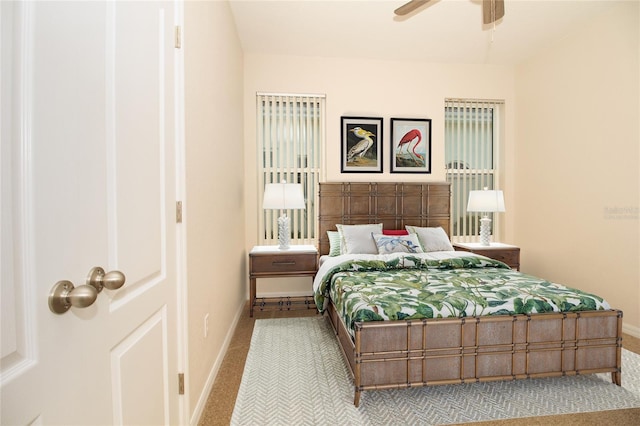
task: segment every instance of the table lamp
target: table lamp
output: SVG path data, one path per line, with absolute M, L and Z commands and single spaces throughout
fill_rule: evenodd
M 467 212 L 480 212 L 484 214 L 480 220 L 480 242 L 482 246 L 490 246 L 491 220 L 488 216 L 488 213 L 493 212 L 505 212 L 505 207 L 503 193 L 501 190 L 488 190 L 486 187 L 482 190 L 470 190 L 467 208 Z
M 280 183 L 272 183 L 266 184 L 263 201 L 263 209 L 277 209 L 281 210 L 281 214 L 278 220 L 278 231 L 279 249 L 284 250 L 289 249 L 290 237 L 290 221 L 287 215 L 287 210 L 298 209 L 305 209 L 305 203 L 301 184 L 287 184 L 285 180 Z

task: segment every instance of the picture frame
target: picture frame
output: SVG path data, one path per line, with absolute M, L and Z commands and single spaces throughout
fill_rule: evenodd
M 420 173 L 431 174 L 431 119 L 411 118 L 391 118 L 390 169 L 390 173 Z
M 383 118 L 379 117 L 355 117 L 343 116 L 341 119 L 341 173 L 383 173 Z

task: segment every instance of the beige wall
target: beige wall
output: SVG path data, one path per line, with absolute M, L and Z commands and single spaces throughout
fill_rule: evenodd
M 394 180 L 413 181 L 441 181 L 445 180 L 444 167 L 444 99 L 448 97 L 464 97 L 505 100 L 507 120 L 506 137 L 506 154 L 507 160 L 513 155 L 510 147 L 514 137 L 513 121 L 514 77 L 512 68 L 498 66 L 433 64 L 429 63 L 310 57 L 290 57 L 248 54 L 245 58 L 245 140 L 247 248 L 257 241 L 257 218 L 255 213 L 259 196 L 256 192 L 255 92 L 309 93 L 326 94 L 326 181 L 390 181 Z M 384 174 L 340 173 L 340 116 L 364 116 L 383 117 L 384 137 L 383 148 Z M 432 118 L 432 173 L 428 175 L 418 174 L 389 174 L 390 117 Z M 508 210 L 510 207 L 509 180 L 502 180 Z M 505 214 L 504 220 L 507 224 L 510 218 Z
M 516 73 L 517 113 L 515 187 L 515 220 L 514 241 L 522 247 L 522 270 L 530 273 L 601 295 L 614 306 L 624 311 L 625 330 L 640 337 L 640 302 L 639 245 L 640 235 L 638 217 L 640 186 L 639 78 L 639 11 L 637 2 L 627 2 L 575 33 L 557 42 L 535 58 L 519 66 Z
M 185 208 L 188 315 L 188 347 L 189 351 L 187 384 L 190 409 L 188 414 L 197 421 L 229 341 L 240 309 L 245 301 L 244 259 L 246 255 L 244 244 L 244 182 L 242 101 L 243 57 L 228 4 L 224 2 L 206 2 L 186 1 L 185 6 L 184 43 L 185 65 L 186 191 Z M 204 338 L 204 317 L 209 313 L 208 336 Z

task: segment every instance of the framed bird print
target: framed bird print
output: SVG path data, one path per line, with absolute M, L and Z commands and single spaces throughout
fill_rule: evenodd
M 431 173 L 431 119 L 417 119 L 391 118 L 391 144 L 390 161 L 391 165 L 390 170 L 391 173 Z
M 366 173 L 383 173 L 382 151 L 383 137 L 383 119 L 375 117 L 342 117 L 341 118 L 341 173 L 357 172 Z

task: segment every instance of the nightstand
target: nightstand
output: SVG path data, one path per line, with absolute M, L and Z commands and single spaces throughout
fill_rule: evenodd
M 282 250 L 275 246 L 255 246 L 249 254 L 250 272 L 250 316 L 253 317 L 254 307 L 259 306 L 261 310 L 277 309 L 282 310 L 301 309 L 311 309 L 316 307 L 312 296 L 260 298 L 256 299 L 256 278 L 292 277 L 299 276 L 309 276 L 313 278 L 317 272 L 318 264 L 318 251 L 314 245 L 293 245 L 288 249 Z
M 478 243 L 453 243 L 453 246 L 456 251 L 466 251 L 481 255 L 503 262 L 512 268 L 512 269 L 519 270 L 520 262 L 520 249 L 519 247 L 502 243 L 493 243 L 489 246 L 485 246 Z

